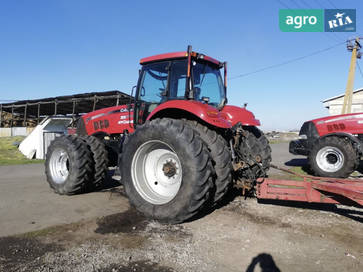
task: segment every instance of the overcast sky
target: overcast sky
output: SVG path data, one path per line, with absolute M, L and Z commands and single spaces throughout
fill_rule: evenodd
M 363 1 L 314 0 L 214 1 L 110 1 L 73 1 L 1 0 L 0 5 L 0 100 L 39 98 L 93 91 L 103 91 L 116 89 L 128 93 L 137 80 L 140 58 L 161 53 L 186 50 L 187 45 L 191 44 L 194 50 L 228 62 L 229 76 L 233 77 L 303 56 L 335 45 L 359 34 L 363 37 Z M 327 98 L 343 93 L 346 85 L 350 56 L 344 43 L 330 50 L 272 69 L 229 80 L 228 85 L 229 104 L 240 105 L 247 102 L 249 107 L 261 121 L 263 129 L 299 129 L 303 121 L 329 114 L 320 101 Z M 357 33 L 289 33 L 279 31 L 278 16 L 279 9 L 292 8 L 342 8 L 357 8 Z M 363 78 L 357 69 L 355 88 L 363 87 Z

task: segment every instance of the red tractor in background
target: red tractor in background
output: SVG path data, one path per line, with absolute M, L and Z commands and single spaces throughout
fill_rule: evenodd
M 289 149 L 290 153 L 298 155 L 304 155 L 308 157 L 309 164 L 311 169 L 317 176 L 341 178 L 346 178 L 353 172 L 358 169 L 361 157 L 363 153 L 363 113 L 348 114 L 332 116 L 316 119 L 306 122 L 302 125 L 299 135 L 299 140 L 290 142 Z
M 77 136 L 72 135 L 58 137 L 50 145 L 45 162 L 47 181 L 57 194 L 75 194 L 101 187 L 106 177 L 108 165 L 118 165 L 125 190 L 131 204 L 148 217 L 167 223 L 179 223 L 196 215 L 206 207 L 220 202 L 233 183 L 252 190 L 258 178 L 265 177 L 271 161 L 271 149 L 265 136 L 257 127 L 260 123 L 251 112 L 243 108 L 227 105 L 226 90 L 227 64 L 205 55 L 193 52 L 190 45 L 187 51 L 157 55 L 140 60 L 141 68 L 137 85 L 132 90 L 130 104 L 101 109 L 84 115 L 78 121 Z M 224 82 L 220 73 L 223 68 Z

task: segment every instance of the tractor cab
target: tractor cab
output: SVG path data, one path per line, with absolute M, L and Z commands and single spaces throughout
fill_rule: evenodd
M 141 59 L 140 63 L 142 67 L 136 90 L 134 116 L 135 124 L 140 124 L 144 123 L 148 116 L 158 105 L 171 100 L 192 100 L 207 104 L 221 110 L 226 103 L 226 78 L 222 79 L 220 68 L 224 68 L 224 77 L 226 77 L 226 64 L 205 55 L 191 51 L 191 46 L 188 46 L 187 52 L 180 52 L 163 54 Z

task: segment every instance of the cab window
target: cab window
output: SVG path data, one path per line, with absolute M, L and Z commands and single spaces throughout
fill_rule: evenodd
M 169 62 L 159 62 L 161 63 L 152 64 L 144 66 L 142 79 L 139 90 L 139 100 L 146 102 L 153 103 L 160 103 L 164 99 L 165 99 L 168 81 L 168 72 Z

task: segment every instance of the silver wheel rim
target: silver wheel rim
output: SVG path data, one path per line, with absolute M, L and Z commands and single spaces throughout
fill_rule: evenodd
M 55 149 L 51 155 L 50 162 L 49 160 L 49 165 L 50 173 L 52 178 L 55 183 L 60 184 L 64 183 L 67 178 L 69 174 L 69 157 L 66 151 L 63 149 L 57 148 L 59 149 Z
M 159 205 L 165 204 L 171 201 L 177 194 L 180 188 L 182 181 L 182 167 L 178 156 L 169 145 L 161 141 L 151 140 L 143 144 L 138 148 L 133 157 L 131 167 L 132 182 L 136 190 L 143 199 L 152 204 Z
M 320 149 L 318 153 L 317 152 L 316 160 L 319 167 L 321 169 L 326 172 L 336 172 L 340 170 L 343 167 L 344 163 L 344 156 L 340 149 L 331 146 L 327 146 L 321 149 Z

